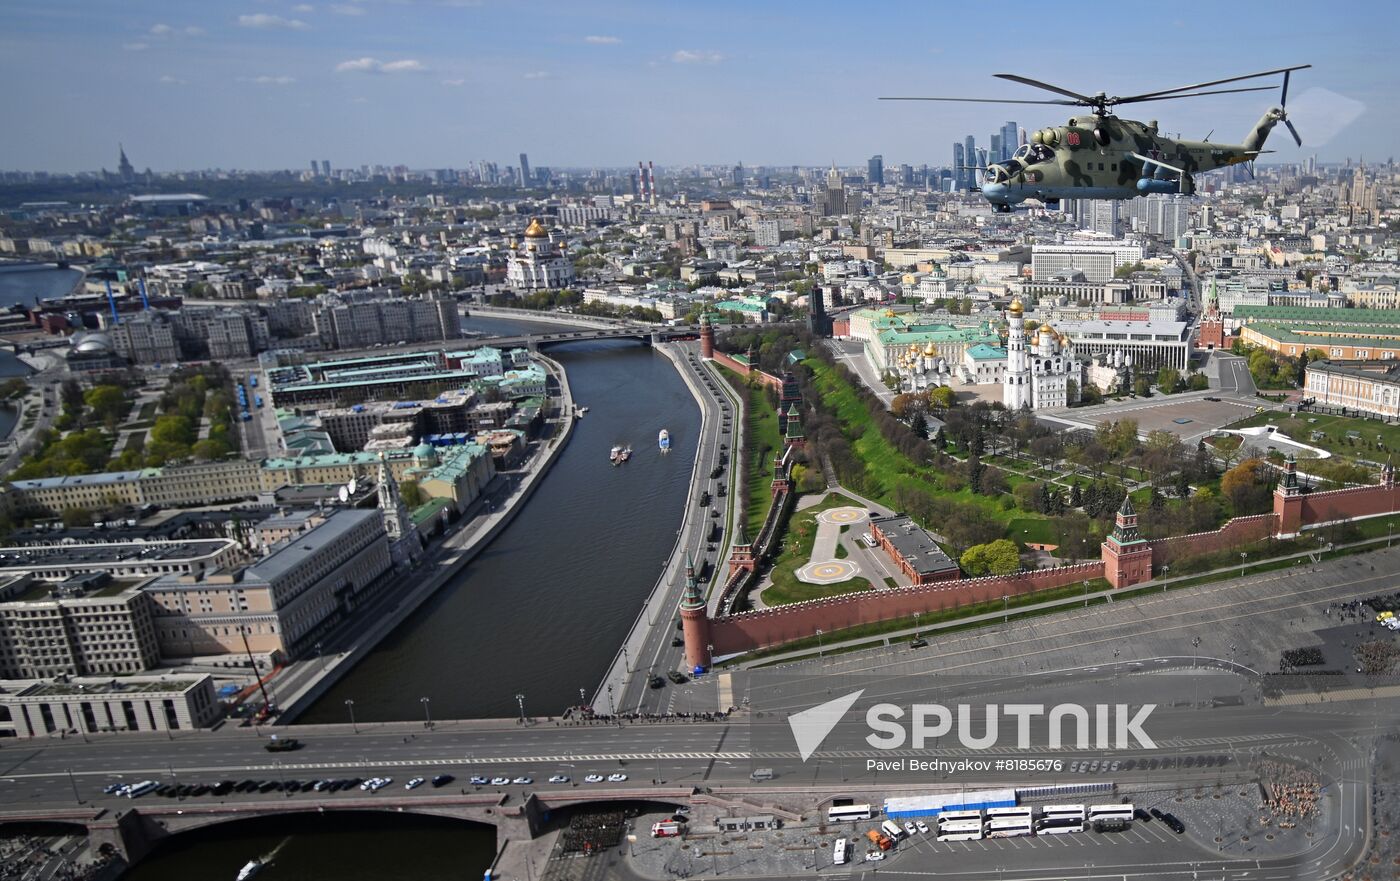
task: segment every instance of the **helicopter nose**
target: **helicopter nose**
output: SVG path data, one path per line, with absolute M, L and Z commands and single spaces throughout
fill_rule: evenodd
M 990 201 L 994 201 L 1004 200 L 1007 192 L 1007 185 L 1003 183 L 987 182 L 982 185 L 981 190 L 984 197 Z
M 997 184 L 1003 184 L 1008 180 L 1009 175 L 1006 169 L 1000 165 L 993 164 L 988 166 L 984 173 L 987 182 Z

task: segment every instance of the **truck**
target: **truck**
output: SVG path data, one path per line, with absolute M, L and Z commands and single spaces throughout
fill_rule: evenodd
M 882 851 L 889 851 L 893 846 L 893 840 L 886 836 L 878 829 L 871 829 L 867 831 L 866 836 L 870 841 L 874 845 Z
M 672 821 L 664 821 L 653 824 L 651 832 L 653 838 L 678 837 L 681 833 L 681 826 L 678 822 Z
M 265 745 L 265 749 L 270 752 L 275 752 L 292 751 L 298 749 L 301 745 L 297 739 L 293 738 L 284 738 L 274 734 Z

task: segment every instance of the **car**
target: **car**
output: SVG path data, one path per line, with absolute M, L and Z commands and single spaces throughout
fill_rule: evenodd
M 684 816 L 688 816 L 691 812 L 691 808 L 687 806 L 682 806 L 676 808 L 674 812 L 677 815 Z
M 868 862 L 884 861 L 885 856 L 883 852 L 879 850 L 868 850 L 865 855 L 865 860 Z
M 469 781 L 471 785 L 478 786 L 490 784 L 490 779 L 484 776 L 478 775 L 471 776 Z
M 491 779 L 490 784 L 497 786 L 509 785 L 510 781 L 510 778 L 502 776 L 496 776 Z
M 928 643 L 925 639 L 917 637 L 910 641 L 910 648 L 915 649 L 927 647 Z
M 683 637 L 674 637 L 671 641 L 671 647 L 681 647 L 684 645 L 684 641 Z
M 1124 761 L 1122 766 L 1124 771 L 1130 771 L 1137 766 L 1137 761 L 1133 759 L 1129 759 Z
M 1144 822 L 1151 822 L 1153 818 L 1151 814 L 1143 808 L 1134 808 L 1134 819 Z
M 667 677 L 672 682 L 676 684 L 683 684 L 689 681 L 689 678 L 682 672 L 673 670 L 667 673 Z
M 905 821 L 904 828 L 907 834 L 911 837 L 917 833 L 917 828 L 913 822 Z
M 434 776 L 431 781 L 431 785 L 436 789 L 453 782 L 456 778 L 452 775 L 448 774 L 440 774 Z
M 425 778 L 421 777 L 413 777 L 403 785 L 406 790 L 413 790 L 420 786 L 425 782 Z
M 1078 771 L 1080 764 L 1081 763 L 1077 760 L 1071 762 L 1068 768 L 1069 772 L 1073 773 Z
M 363 781 L 361 778 L 351 778 L 345 782 L 344 788 L 349 789 L 359 787 Z
M 1152 807 L 1149 812 L 1151 817 L 1159 820 L 1164 819 L 1165 815 L 1159 808 Z
M 605 778 L 601 775 L 597 774 L 589 774 L 583 779 L 587 783 L 596 783 L 603 782 Z
M 369 791 L 373 788 L 377 778 L 372 778 L 365 780 L 358 786 L 361 791 Z
M 116 794 L 119 790 L 123 788 L 123 784 L 117 783 L 113 783 L 103 788 L 103 793 L 109 795 Z
M 522 775 L 513 779 L 512 783 L 515 785 L 529 785 L 533 784 L 533 778 L 527 775 Z
M 548 782 L 552 784 L 566 784 L 570 782 L 570 776 L 559 774 L 555 774 L 548 778 Z
M 302 785 L 300 781 L 294 780 L 283 781 L 284 791 L 291 792 L 299 792 Z
M 375 789 L 382 788 L 389 785 L 393 782 L 393 778 L 389 777 L 379 778 L 378 786 Z
M 1098 772 L 1100 765 L 1100 760 L 1094 760 L 1089 764 L 1088 771 L 1092 773 Z
M 319 792 L 325 791 L 332 781 L 324 779 L 320 779 L 313 781 L 312 788 L 314 791 Z
M 1117 760 L 1112 761 L 1107 770 L 1110 772 L 1117 772 L 1121 766 L 1121 762 Z
M 671 822 L 682 823 L 689 823 L 689 817 L 684 814 L 676 813 L 671 818 Z
M 1186 768 L 1192 767 L 1195 763 L 1194 757 L 1187 756 L 1182 758 L 1180 762 L 1181 767 Z
M 927 824 L 921 820 L 917 820 L 913 823 L 921 834 L 928 834 L 930 830 Z
M 607 778 L 608 782 L 618 783 L 619 782 L 625 782 L 629 777 L 623 773 L 612 773 Z
M 665 678 L 659 675 L 652 675 L 649 680 L 649 686 L 653 689 L 659 689 L 665 686 L 666 682 Z
M 1185 828 L 1184 823 L 1173 814 L 1167 813 L 1160 817 L 1166 825 L 1174 832 L 1179 835 L 1184 834 Z

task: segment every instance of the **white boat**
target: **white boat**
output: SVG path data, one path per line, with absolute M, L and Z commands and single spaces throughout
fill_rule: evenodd
M 670 448 L 670 438 L 668 430 L 664 428 L 660 430 L 658 440 L 659 447 L 662 452 L 668 452 Z
M 259 859 L 252 859 L 240 870 L 235 881 L 246 881 L 251 878 L 261 870 L 265 864 Z
M 632 454 L 632 450 L 630 446 L 623 448 L 616 461 L 616 464 L 626 463 Z
M 617 465 L 624 449 L 620 445 L 616 445 L 611 448 L 609 457 L 611 462 Z

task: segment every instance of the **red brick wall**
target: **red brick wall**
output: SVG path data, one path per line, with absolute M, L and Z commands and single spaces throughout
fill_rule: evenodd
M 1302 525 L 1314 525 L 1347 519 L 1400 512 L 1400 485 L 1387 486 L 1380 485 L 1306 494 L 1302 498 Z
M 712 623 L 711 637 L 717 656 L 746 651 L 813 635 L 818 628 L 828 633 L 850 626 L 913 616 L 917 612 L 925 613 L 1057 587 L 1102 577 L 1103 563 L 1094 562 L 1016 574 L 1011 576 L 968 579 L 888 590 L 866 591 L 716 619 Z
M 1218 530 L 1149 541 L 1148 545 L 1152 548 L 1154 565 L 1170 564 L 1175 559 L 1213 553 L 1236 548 L 1258 541 L 1274 533 L 1277 520 L 1273 513 L 1232 519 Z
M 782 383 L 781 379 L 751 367 L 736 360 L 726 353 L 715 350 L 713 356 L 714 361 L 743 376 L 748 377 L 751 373 L 756 374 L 761 382 L 766 385 L 771 386 L 781 391 Z

